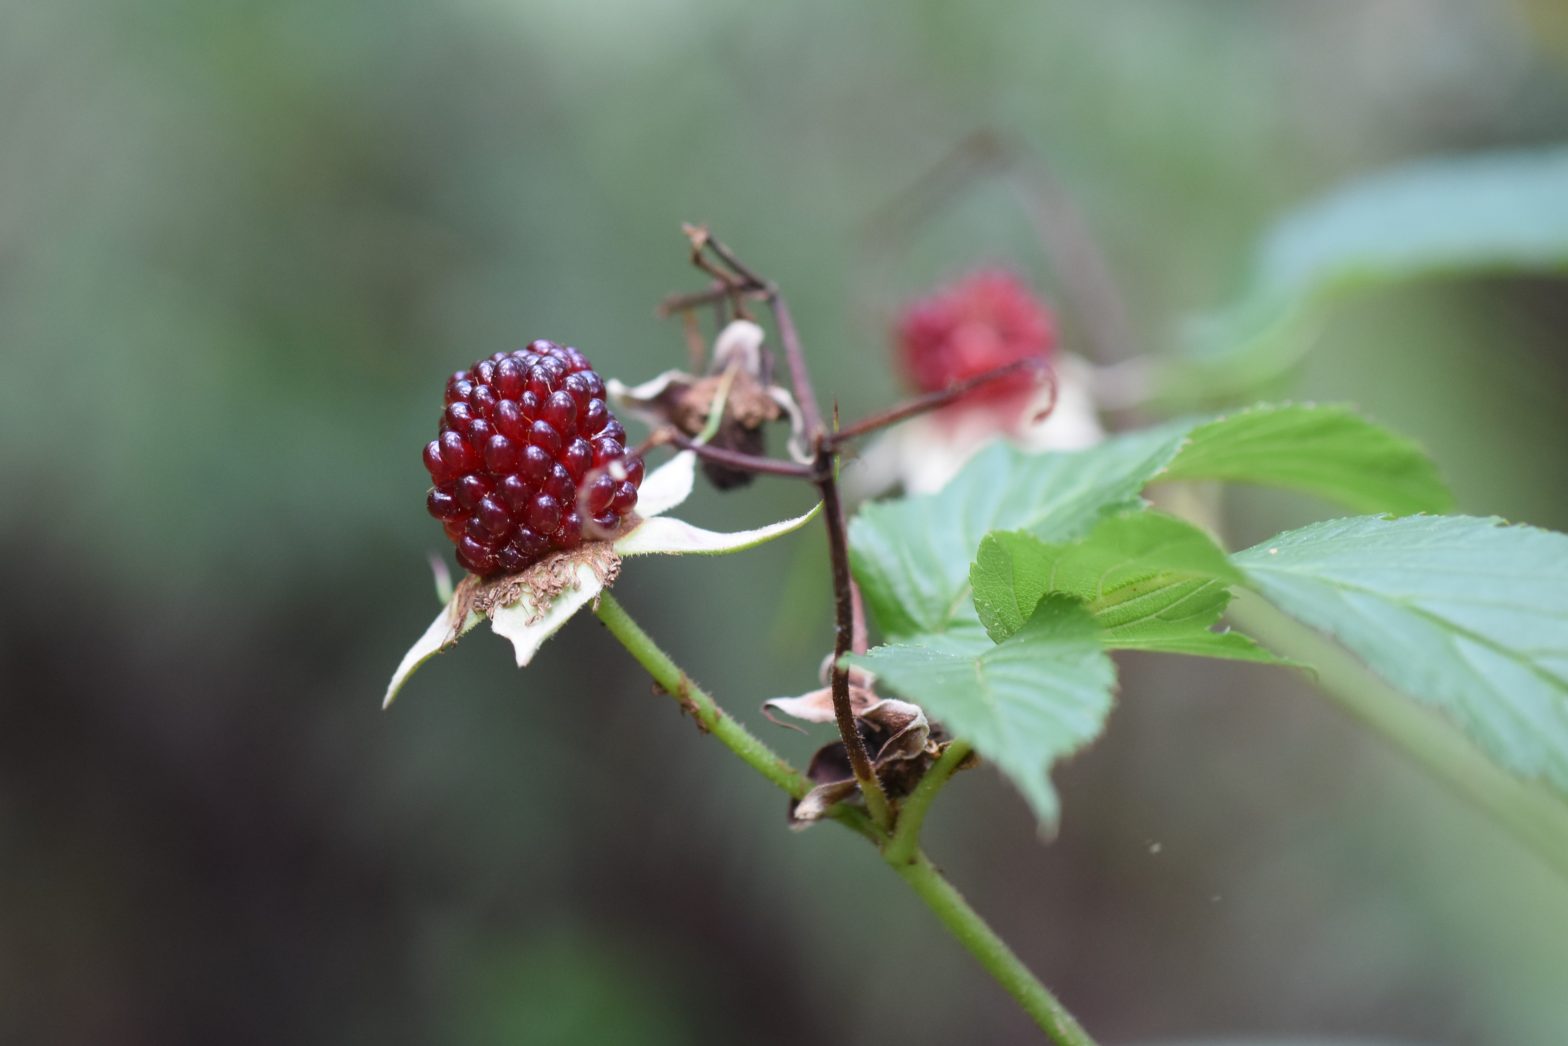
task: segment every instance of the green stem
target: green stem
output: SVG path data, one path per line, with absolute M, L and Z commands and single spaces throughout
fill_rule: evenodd
M 1279 653 L 1313 667 L 1316 685 L 1344 710 L 1410 756 L 1429 773 L 1483 810 L 1563 875 L 1568 876 L 1568 807 L 1540 785 L 1514 776 L 1484 757 L 1460 732 L 1437 715 L 1389 687 L 1345 650 L 1282 614 L 1251 593 L 1240 593 L 1227 612 L 1231 621 Z
M 1094 1046 L 1093 1040 L 917 847 L 920 826 L 932 798 L 968 753 L 967 744 L 953 742 L 908 800 L 902 815 L 910 820 L 900 826 L 903 842 L 888 839 L 862 810 L 839 803 L 829 816 L 877 844 L 894 869 L 1004 989 L 1011 994 L 1057 1046 Z M 713 699 L 690 679 L 627 613 L 609 591 L 599 595 L 596 614 L 628 651 L 702 726 L 760 774 L 796 800 L 812 787 L 808 780 L 741 725 L 724 714 Z
M 769 781 L 795 799 L 803 798 L 812 786 L 809 780 L 742 725 L 723 713 L 712 697 L 695 684 L 630 616 L 616 598 L 607 590 L 599 594 L 596 614 L 610 631 L 665 691 L 677 700 L 705 732 L 711 734 Z
M 925 817 L 934 798 L 963 761 L 971 754 L 972 748 L 967 742 L 953 740 L 921 779 L 915 789 L 901 806 L 894 833 L 884 852 L 885 858 L 894 865 L 910 862 L 919 852 L 920 834 Z
M 916 860 L 893 864 L 895 870 L 991 975 L 1011 995 L 1057 1046 L 1094 1046 L 1094 1041 L 1049 990 L 1045 988 L 1009 947 L 986 923 L 923 854 L 916 853 Z

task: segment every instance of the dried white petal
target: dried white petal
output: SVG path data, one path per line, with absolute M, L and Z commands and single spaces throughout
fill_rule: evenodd
M 537 606 L 533 595 L 525 594 L 517 602 L 493 610 L 491 616 L 491 630 L 513 642 L 518 667 L 526 666 L 546 640 L 558 632 L 578 610 L 596 597 L 605 587 L 600 575 L 589 563 L 579 563 L 574 566 L 571 585 L 546 601 L 543 608 Z
M 389 706 L 408 678 L 428 659 L 455 643 L 457 639 L 478 624 L 481 619 L 479 615 L 472 613 L 467 614 L 460 627 L 455 627 L 453 622 L 454 608 L 450 601 L 425 632 L 404 655 L 389 684 L 384 699 L 383 708 Z
M 803 515 L 766 526 L 749 530 L 727 533 L 706 530 L 676 519 L 660 518 L 646 520 L 614 542 L 614 551 L 623 556 L 658 554 L 721 554 L 748 549 L 798 529 L 815 517 L 821 507 L 819 503 Z
M 879 770 L 887 761 L 914 759 L 925 751 L 930 732 L 929 722 L 920 706 L 894 699 L 887 699 L 879 702 L 862 714 L 862 718 L 877 725 L 892 735 L 874 756 L 873 760 Z
M 761 371 L 761 349 L 765 336 L 763 329 L 754 322 L 747 320 L 735 320 L 728 324 L 718 335 L 714 343 L 712 372 L 721 372 L 738 363 L 748 373 L 755 375 Z
M 835 719 L 831 687 L 825 687 L 799 696 L 775 698 L 763 703 L 764 715 L 776 711 L 804 722 L 817 723 L 832 723 Z M 850 689 L 851 710 L 857 716 L 864 716 L 869 709 L 884 702 L 868 689 L 852 685 Z
M 696 455 L 690 451 L 682 451 L 658 468 L 647 474 L 638 490 L 637 513 L 643 517 L 656 517 L 683 503 L 694 490 Z
M 823 817 L 835 804 L 848 798 L 856 792 L 858 787 L 854 779 L 827 782 L 811 789 L 789 812 L 790 828 L 801 831 Z
M 670 369 L 652 379 L 635 386 L 627 386 L 615 378 L 606 379 L 607 397 L 617 406 L 655 425 L 662 424 L 665 420 L 661 412 L 653 409 L 653 405 L 666 391 L 672 382 L 679 380 L 690 382 L 692 377 L 679 369 Z
M 799 464 L 812 464 L 815 459 L 806 441 L 804 417 L 792 394 L 786 389 L 777 385 L 767 388 L 767 394 L 786 414 L 790 420 L 791 434 L 787 442 L 787 449 L 791 457 Z

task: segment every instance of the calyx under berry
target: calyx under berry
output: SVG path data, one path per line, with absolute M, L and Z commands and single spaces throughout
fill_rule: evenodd
M 427 508 L 456 547 L 459 564 L 480 577 L 521 571 L 553 552 L 571 550 L 586 540 L 605 540 L 618 533 L 635 508 L 645 468 L 640 458 L 626 454 L 626 432 L 605 403 L 605 384 L 579 350 L 538 339 L 521 350 L 495 354 L 453 374 L 447 383 L 438 437 L 424 447 L 424 463 L 434 482 L 427 495 Z

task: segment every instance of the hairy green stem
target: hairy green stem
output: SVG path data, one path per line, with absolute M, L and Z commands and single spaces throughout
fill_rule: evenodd
M 915 860 L 892 865 L 894 869 L 1002 987 L 1011 995 L 1057 1046 L 1094 1046 L 1094 1041 L 1050 991 L 1046 989 L 1010 948 L 973 909 L 958 891 L 923 854 L 917 853 Z
M 793 798 L 801 799 L 812 787 L 809 780 L 742 725 L 723 713 L 712 697 L 694 683 L 635 621 L 608 590 L 598 596 L 596 615 L 660 686 L 679 702 L 704 732 L 711 734 L 764 777 Z
M 1094 1046 L 1093 1040 L 918 848 L 918 830 L 932 798 L 968 753 L 968 746 L 956 741 L 942 755 L 905 806 L 908 827 L 901 825 L 904 841 L 896 845 L 863 811 L 839 803 L 828 815 L 882 848 L 886 860 L 1001 986 L 1013 996 L 1057 1046 Z M 607 590 L 599 595 L 595 614 L 663 689 L 673 695 L 707 733 L 712 734 L 755 770 L 791 797 L 799 799 L 811 788 L 810 782 L 766 745 L 720 709 L 712 697 L 696 685 L 646 633 Z
M 953 740 L 931 767 L 901 807 L 894 832 L 884 852 L 885 858 L 895 866 L 915 859 L 919 853 L 920 834 L 925 817 L 934 798 L 973 750 L 966 741 Z
M 813 785 L 808 779 L 741 724 L 723 712 L 712 697 L 696 684 L 635 621 L 609 591 L 602 591 L 598 597 L 595 614 L 664 691 L 670 694 L 693 718 L 704 732 L 712 735 L 765 778 L 794 799 L 803 798 Z M 879 844 L 884 837 L 873 825 L 865 812 L 839 803 L 827 815 Z
M 1429 773 L 1481 808 L 1562 875 L 1568 876 L 1568 807 L 1543 787 L 1509 773 L 1486 758 L 1460 732 L 1436 714 L 1390 688 L 1345 650 L 1276 610 L 1251 593 L 1240 593 L 1227 613 L 1232 622 L 1283 655 L 1313 667 L 1318 688 L 1351 715 L 1411 757 Z

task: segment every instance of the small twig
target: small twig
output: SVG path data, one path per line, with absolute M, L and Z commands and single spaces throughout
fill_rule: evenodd
M 812 467 L 785 460 L 751 455 L 697 442 L 673 429 L 667 429 L 664 441 L 681 449 L 692 451 L 700 458 L 741 471 L 809 480 L 814 479 L 815 473 Z
M 826 431 L 791 312 L 776 285 L 757 274 L 705 228 L 687 225 L 684 230 L 693 247 L 693 263 L 729 287 L 731 292 L 719 297 L 732 300 L 736 294 L 753 296 L 765 302 L 773 314 L 790 373 L 792 390 L 801 413 L 808 440 L 813 443 L 825 436 Z M 712 252 L 730 271 L 719 269 L 706 259 L 705 251 Z
M 867 652 L 868 646 L 868 630 L 863 597 L 858 585 L 851 580 L 851 587 L 853 618 L 853 631 L 851 649 L 854 654 L 863 654 Z
M 835 452 L 824 445 L 819 452 L 817 468 L 828 470 L 827 478 L 818 480 L 828 532 L 835 600 L 835 643 L 830 682 L 836 723 L 853 771 L 874 820 L 885 829 L 891 827 L 893 819 L 891 806 L 856 725 L 850 698 L 849 670 L 842 660 L 853 649 L 855 637 L 854 599 L 842 505 L 837 485 Z
M 854 634 L 853 596 L 844 517 L 837 482 L 837 451 L 832 444 L 817 401 L 797 329 L 787 304 L 775 285 L 758 274 L 704 227 L 687 225 L 684 230 L 692 246 L 693 263 L 723 283 L 742 291 L 759 291 L 772 312 L 790 373 L 792 390 L 800 410 L 807 442 L 817 455 L 809 473 L 821 493 L 829 539 L 835 598 L 835 650 L 831 684 L 836 724 L 854 775 L 874 820 L 885 829 L 892 825 L 892 808 L 856 726 L 849 691 L 848 670 L 838 663 L 852 649 Z M 726 268 L 721 268 L 706 257 L 710 253 Z
M 765 289 L 749 286 L 735 286 L 725 283 L 702 291 L 671 295 L 660 302 L 655 311 L 660 318 L 666 318 L 677 313 L 689 312 L 707 305 L 729 301 L 737 297 L 765 300 L 767 295 Z
M 1026 370 L 1038 372 L 1042 381 L 1051 382 L 1054 401 L 1055 375 L 1042 360 L 1035 358 L 1024 358 L 956 383 L 945 389 L 917 397 L 843 427 L 830 435 L 829 443 L 836 448 L 848 441 L 889 426 L 917 415 L 942 408 L 963 397 L 975 389 Z
M 827 435 L 792 315 L 780 293 L 773 289 L 767 300 L 778 327 L 794 394 L 799 407 L 809 443 L 816 443 Z

